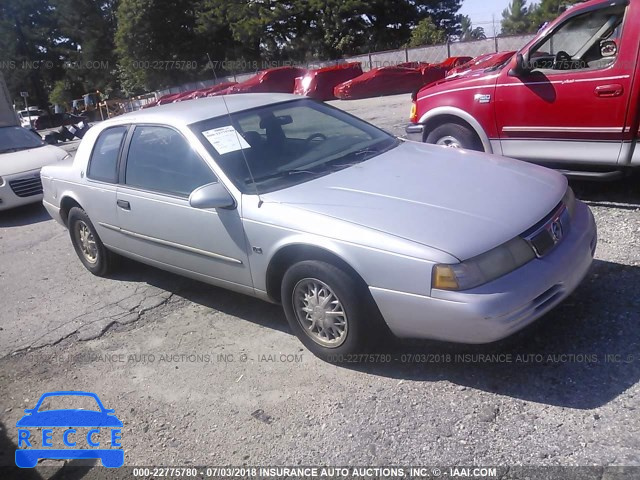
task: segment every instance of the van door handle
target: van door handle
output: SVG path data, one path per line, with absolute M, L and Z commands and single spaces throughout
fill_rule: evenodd
M 616 97 L 621 96 L 624 90 L 622 84 L 610 84 L 606 85 L 602 85 L 596 87 L 594 92 L 596 96 L 601 97 Z
M 125 210 L 130 210 L 130 204 L 128 201 L 122 200 L 117 200 L 117 206 Z

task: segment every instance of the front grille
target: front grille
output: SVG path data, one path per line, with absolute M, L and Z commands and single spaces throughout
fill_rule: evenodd
M 39 195 L 43 193 L 42 183 L 39 174 L 17 179 L 9 181 L 9 184 L 14 193 L 19 197 L 27 197 L 35 195 Z
M 521 235 L 532 247 L 537 257 L 543 257 L 553 249 L 562 239 L 568 233 L 570 226 L 570 216 L 568 211 L 564 205 L 560 204 L 553 212 L 544 219 L 526 232 Z

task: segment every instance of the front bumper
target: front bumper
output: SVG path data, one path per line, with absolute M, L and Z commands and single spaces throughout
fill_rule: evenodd
M 0 184 L 0 211 L 10 209 L 16 207 L 41 201 L 43 197 L 42 192 L 42 187 L 40 179 L 40 169 L 11 175 L 3 175 Z M 14 185 L 13 189 L 11 184 Z
M 405 137 L 409 140 L 420 142 L 423 142 L 424 136 L 424 125 L 410 123 L 405 128 L 405 133 L 406 133 Z
M 552 309 L 568 296 L 580 283 L 587 273 L 592 262 L 597 240 L 596 226 L 589 208 L 578 200 L 569 233 L 555 249 L 542 258 L 536 258 L 520 268 L 498 279 L 476 288 L 458 292 L 433 289 L 430 297 L 371 287 L 370 291 L 391 331 L 399 337 L 426 338 L 471 344 L 488 343 L 507 337 L 528 325 Z

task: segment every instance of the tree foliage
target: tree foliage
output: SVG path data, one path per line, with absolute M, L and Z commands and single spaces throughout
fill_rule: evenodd
M 581 0 L 541 0 L 542 1 L 529 9 L 529 12 L 531 16 L 531 24 L 537 28 L 554 19 L 567 9 L 570 6 Z
M 329 60 L 374 51 L 399 48 L 408 44 L 431 44 L 445 41 L 447 36 L 460 36 L 462 16 L 457 13 L 463 0 L 0 0 L 0 46 L 10 62 L 48 65 L 40 69 L 2 68 L 12 95 L 27 88 L 31 99 L 43 106 L 47 104 L 49 94 L 58 99 L 74 97 L 97 90 L 112 97 L 159 89 L 197 79 L 210 78 L 211 71 L 206 59 L 209 54 L 219 74 L 243 72 L 289 61 Z M 475 38 L 481 30 L 475 29 L 467 34 Z
M 486 35 L 482 27 L 473 27 L 471 20 L 469 16 L 464 15 L 461 19 L 461 28 L 460 41 L 464 41 L 481 40 L 486 39 Z
M 530 14 L 529 9 L 526 4 L 526 0 L 511 0 L 511 2 L 507 8 L 503 10 L 501 24 L 502 34 L 507 35 L 512 35 L 528 33 L 536 30 Z
M 0 48 L 2 52 L 2 71 L 10 91 L 21 101 L 17 92 L 26 91 L 30 94 L 29 99 L 30 104 L 41 104 L 47 100 L 47 90 L 51 87 L 56 76 L 62 73 L 56 54 L 57 49 L 56 40 L 58 36 L 55 22 L 50 13 L 53 7 L 48 0 L 0 0 Z
M 408 46 L 412 47 L 440 44 L 446 42 L 447 36 L 444 30 L 440 29 L 436 26 L 431 18 L 425 18 L 413 29 Z

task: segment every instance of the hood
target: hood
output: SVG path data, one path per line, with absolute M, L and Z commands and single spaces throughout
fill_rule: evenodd
M 64 149 L 50 145 L 45 145 L 40 147 L 8 153 L 0 154 L 0 175 L 10 175 L 38 169 L 46 165 L 56 163 L 66 157 L 68 154 Z
M 493 68 L 496 66 L 478 69 L 466 70 L 459 74 L 455 74 L 437 81 L 428 84 L 421 88 L 416 94 L 417 98 L 444 90 L 450 90 L 456 88 L 486 86 L 495 83 L 501 70 L 508 65 L 506 63 L 502 68 L 498 69 Z
M 413 142 L 402 142 L 399 146 L 369 160 L 337 172 L 285 189 L 263 195 L 264 199 L 345 221 L 447 252 L 461 260 L 475 256 L 503 243 L 523 232 L 545 217 L 561 201 L 568 183 L 563 176 L 548 169 L 519 161 L 475 152 L 452 149 Z

